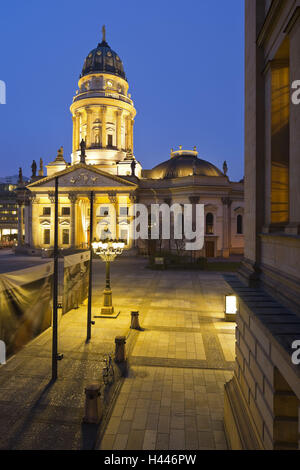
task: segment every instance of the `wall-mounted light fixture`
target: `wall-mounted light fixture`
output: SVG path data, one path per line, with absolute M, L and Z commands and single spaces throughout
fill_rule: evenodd
M 229 294 L 225 295 L 225 317 L 226 321 L 233 322 L 237 321 L 236 320 L 236 316 L 238 312 L 238 301 L 237 296 L 236 296 L 232 294 Z

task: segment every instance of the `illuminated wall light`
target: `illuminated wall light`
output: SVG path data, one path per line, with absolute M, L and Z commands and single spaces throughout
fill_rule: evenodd
M 236 296 L 232 294 L 228 294 L 230 295 L 225 295 L 225 317 L 226 321 L 233 322 L 237 321 L 236 320 L 236 316 L 238 312 L 238 303 L 237 296 Z

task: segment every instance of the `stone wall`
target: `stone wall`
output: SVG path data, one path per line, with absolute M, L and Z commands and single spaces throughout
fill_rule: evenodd
M 236 341 L 236 362 L 235 373 L 232 383 L 226 384 L 225 403 L 225 426 L 230 446 L 234 449 L 297 449 L 299 445 L 300 381 L 300 369 L 292 364 L 292 342 L 300 337 L 300 318 L 278 303 L 264 291 L 245 287 L 239 280 L 234 278 L 228 282 L 239 297 L 240 308 L 237 318 Z M 247 417 L 245 425 L 241 424 L 241 415 L 243 420 Z

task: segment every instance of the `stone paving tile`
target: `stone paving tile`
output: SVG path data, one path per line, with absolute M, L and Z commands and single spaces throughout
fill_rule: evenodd
M 121 391 L 101 445 L 101 449 L 107 449 L 113 445 L 108 436 L 115 432 L 116 436 L 122 436 L 126 434 L 128 438 L 126 449 L 137 450 L 142 449 L 150 450 L 154 449 L 159 450 L 172 449 L 176 450 L 211 449 L 227 449 L 223 423 L 223 390 L 219 389 L 217 384 L 223 382 L 223 387 L 226 379 L 231 377 L 232 373 L 225 371 L 202 370 L 194 369 L 185 370 L 178 368 L 159 368 L 134 366 L 124 383 L 124 387 Z M 125 408 L 120 420 L 119 401 L 132 402 L 128 397 L 128 391 L 133 394 L 136 386 L 141 390 L 158 385 L 163 391 L 153 392 L 150 398 L 144 399 L 146 407 L 137 407 Z M 185 384 L 192 380 L 194 384 L 200 381 L 204 384 L 201 392 L 185 388 Z M 120 443 L 114 442 L 113 446 L 125 445 L 125 437 Z M 180 391 L 172 391 L 173 387 L 177 388 L 180 383 Z M 164 397 L 170 392 L 170 400 Z M 122 400 L 123 391 L 126 398 Z M 186 383 L 183 378 L 189 379 Z

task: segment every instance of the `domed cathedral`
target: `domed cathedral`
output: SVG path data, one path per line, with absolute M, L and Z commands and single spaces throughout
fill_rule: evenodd
M 90 164 L 116 175 L 131 175 L 131 169 L 130 164 L 133 157 L 133 130 L 136 111 L 131 96 L 128 92 L 129 87 L 124 70 L 123 64 L 117 53 L 112 50 L 106 41 L 105 32 L 105 27 L 103 27 L 103 38 L 101 43 L 89 53 L 85 60 L 71 108 L 73 123 L 73 151 L 71 157 L 72 164 L 80 163 L 80 143 L 83 139 L 86 144 L 86 163 Z M 137 162 L 135 175 L 140 176 L 141 170 L 141 165 Z
M 144 170 L 134 155 L 134 121 L 136 114 L 121 58 L 107 44 L 105 27 L 102 27 L 102 41 L 86 56 L 80 76 L 77 89 L 70 108 L 73 124 L 72 153 L 68 162 L 61 147 L 53 161 L 47 164 L 45 176 L 42 160 L 37 175 L 37 165 L 33 161 L 31 183 L 26 185 L 22 181 L 18 190 L 19 212 L 19 232 L 18 249 L 33 254 L 54 247 L 54 199 L 55 177 L 59 175 L 59 244 L 61 248 L 73 250 L 85 248 L 89 245 L 90 198 L 94 198 L 93 239 L 112 234 L 108 231 L 107 206 L 113 203 L 117 216 L 113 231 L 114 237 L 125 239 L 128 249 L 134 247 L 147 255 L 149 247 L 145 240 L 133 241 L 130 232 L 130 220 L 127 208 L 136 201 L 149 205 L 159 203 L 201 203 L 205 205 L 206 228 L 205 246 L 198 256 L 216 257 L 243 253 L 243 182 L 235 183 L 229 181 L 226 163 L 222 171 L 212 164 L 199 158 L 197 150 L 172 150 L 169 159 L 150 170 Z M 172 241 L 167 241 L 165 248 L 171 250 L 177 248 Z

